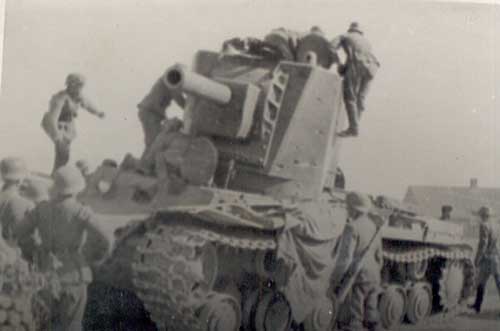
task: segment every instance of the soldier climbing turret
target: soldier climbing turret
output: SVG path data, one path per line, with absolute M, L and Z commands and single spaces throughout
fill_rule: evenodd
M 343 85 L 344 100 L 349 122 L 349 128 L 343 131 L 339 135 L 343 137 L 353 136 L 357 136 L 359 132 L 358 122 L 365 108 L 365 100 L 371 83 L 380 65 L 377 59 L 373 54 L 371 45 L 364 35 L 363 31 L 357 22 L 352 22 L 347 33 L 340 35 L 331 41 L 331 49 L 336 52 L 339 48 L 343 49 L 347 57 L 345 63 L 339 66 L 339 73 L 344 76 Z
M 167 86 L 165 82 L 166 79 L 165 74 L 158 78 L 149 92 L 137 106 L 139 110 L 138 115 L 143 129 L 145 146 L 143 154 L 144 156 L 146 154 L 148 149 L 154 141 L 156 137 L 162 130 L 162 123 L 166 118 L 165 112 L 173 100 L 183 109 L 185 105 L 185 99 L 182 93 L 173 93 Z

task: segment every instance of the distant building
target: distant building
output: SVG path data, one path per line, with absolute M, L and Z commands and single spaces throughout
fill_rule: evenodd
M 451 221 L 459 222 L 472 223 L 472 225 L 476 225 L 477 216 L 473 215 L 473 212 L 477 211 L 481 206 L 486 205 L 492 207 L 499 215 L 500 211 L 500 188 L 485 188 L 479 187 L 477 179 L 472 178 L 469 186 L 457 187 L 431 186 L 409 186 L 403 202 L 413 205 L 418 213 L 437 218 L 441 216 L 442 207 L 447 204 L 453 208 L 451 215 Z M 477 229 L 469 229 L 468 232 L 471 231 L 476 234 Z

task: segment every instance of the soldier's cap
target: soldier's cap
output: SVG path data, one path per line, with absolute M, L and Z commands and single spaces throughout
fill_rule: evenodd
M 453 209 L 454 208 L 450 205 L 443 205 L 441 209 L 442 209 L 442 212 L 451 212 Z
M 371 200 L 368 195 L 360 193 L 361 192 L 349 192 L 346 197 L 346 204 L 351 207 L 361 212 L 366 212 L 370 211 L 373 207 Z
M 28 170 L 24 159 L 16 157 L 8 157 L 3 159 L 0 163 L 0 174 L 4 180 L 9 180 L 13 181 L 18 180 L 22 180 L 28 175 Z
M 363 34 L 363 31 L 358 22 L 352 22 L 349 27 L 348 32 L 356 32 L 362 34 Z
M 168 127 L 172 130 L 174 130 L 176 131 L 182 128 L 183 126 L 183 121 L 176 117 L 174 117 L 165 120 L 163 125 L 166 127 Z
M 30 200 L 37 201 L 42 201 L 40 200 L 48 199 L 50 195 L 49 192 L 51 188 L 51 184 L 47 181 L 31 178 L 26 180 L 25 187 L 25 191 L 27 196 Z
M 57 169 L 53 176 L 54 178 L 54 189 L 57 194 L 62 195 L 72 195 L 80 193 L 84 189 L 86 184 L 82 174 L 79 169 L 71 165 L 67 165 Z
M 489 217 L 494 215 L 495 214 L 491 208 L 486 206 L 481 206 L 478 211 L 472 213 L 474 214 L 474 215 L 482 217 Z
M 85 78 L 82 74 L 76 73 L 71 73 L 67 75 L 66 80 L 66 85 L 69 86 L 73 86 L 78 85 L 83 86 L 85 83 Z
M 89 171 L 90 167 L 89 162 L 87 160 L 81 159 L 77 161 L 76 160 L 75 166 L 82 171 Z

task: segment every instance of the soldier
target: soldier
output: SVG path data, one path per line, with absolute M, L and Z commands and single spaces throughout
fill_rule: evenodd
M 175 93 L 168 89 L 166 82 L 166 72 L 155 83 L 148 94 L 144 98 L 137 106 L 139 110 L 138 115 L 141 122 L 144 134 L 144 138 L 145 148 L 143 154 L 144 156 L 146 154 L 148 149 L 162 129 L 162 123 L 166 118 L 166 109 L 171 104 L 172 98 L 181 108 L 185 108 L 185 99 L 183 95 L 178 93 Z
M 477 281 L 477 290 L 475 303 L 470 308 L 475 310 L 477 314 L 481 311 L 481 307 L 484 297 L 485 287 L 490 276 L 493 275 L 498 292 L 500 296 L 500 230 L 499 225 L 491 220 L 492 210 L 488 207 L 482 206 L 476 214 L 479 216 L 481 221 L 479 231 L 479 243 L 478 250 L 476 255 L 475 264 L 479 271 Z
M 82 320 L 87 298 L 87 286 L 92 279 L 91 267 L 99 264 L 108 253 L 110 242 L 99 225 L 96 217 L 90 208 L 84 206 L 76 200 L 76 196 L 86 185 L 80 172 L 74 167 L 68 165 L 58 169 L 54 174 L 54 199 L 50 201 L 40 202 L 16 228 L 16 233 L 19 238 L 29 237 L 38 229 L 41 241 L 39 252 L 36 261 L 39 271 L 57 276 L 61 286 L 60 292 L 47 291 L 42 295 L 50 309 L 50 324 L 51 330 L 82 330 Z
M 440 220 L 450 220 L 451 218 L 451 213 L 453 209 L 452 206 L 448 205 L 443 205 L 441 209 L 441 215 Z
M 0 164 L 0 172 L 4 183 L 0 197 L 0 221 L 2 228 L 2 235 L 6 242 L 12 245 L 16 244 L 15 236 L 13 232 L 15 225 L 22 221 L 28 211 L 34 207 L 34 204 L 20 194 L 21 184 L 27 175 L 28 171 L 24 160 L 19 158 L 10 157 L 2 160 Z
M 82 90 L 85 84 L 85 80 L 83 76 L 79 74 L 74 73 L 67 75 L 66 82 L 66 89 L 57 93 L 51 98 L 49 110 L 44 116 L 42 122 L 42 126 L 55 145 L 55 160 L 52 172 L 67 164 L 70 158 L 70 148 L 72 141 L 76 138 L 75 119 L 78 114 L 78 110 L 80 107 L 86 110 L 90 113 L 100 118 L 104 118 L 105 114 L 97 109 L 87 98 L 82 95 Z
M 365 99 L 369 89 L 370 84 L 374 77 L 380 65 L 377 59 L 372 53 L 370 44 L 364 36 L 362 30 L 357 22 L 352 22 L 347 33 L 340 35 L 331 41 L 331 45 L 332 51 L 336 52 L 341 47 L 347 56 L 345 64 L 339 66 L 339 73 L 344 77 L 343 82 L 343 89 L 344 101 L 349 122 L 349 127 L 338 135 L 343 137 L 352 136 L 357 136 L 359 131 L 358 122 L 362 113 L 365 109 Z
M 337 262 L 332 274 L 332 283 L 338 285 L 351 267 L 363 258 L 363 262 L 359 267 L 359 272 L 355 276 L 351 291 L 351 296 L 349 310 L 350 319 L 341 329 L 353 331 L 364 330 L 365 324 L 368 330 L 382 330 L 379 322 L 378 301 L 381 279 L 381 273 L 383 260 L 382 255 L 382 242 L 377 223 L 367 214 L 373 205 L 368 196 L 356 192 L 352 192 L 347 195 L 346 200 L 348 215 L 348 220 L 343 233 L 339 241 Z
M 165 120 L 162 127 L 162 131 L 157 135 L 155 140 L 149 147 L 149 148 L 143 156 L 140 162 L 141 166 L 139 167 L 147 174 L 151 174 L 156 172 L 155 165 L 158 154 L 164 151 L 179 134 L 179 132 L 183 125 L 182 121 L 176 118 L 174 118 Z

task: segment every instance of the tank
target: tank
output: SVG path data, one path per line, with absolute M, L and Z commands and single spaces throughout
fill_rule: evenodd
M 344 123 L 340 75 L 319 65 L 322 56 L 307 42 L 299 52 L 306 61 L 284 61 L 261 50 L 245 51 L 233 54 L 200 50 L 196 55 L 191 70 L 180 64 L 172 66 L 165 75 L 165 83 L 170 89 L 187 95 L 182 136 L 187 139 L 174 177 L 147 176 L 125 162 L 117 166 L 107 163 L 95 171 L 80 199 L 91 206 L 108 224 L 124 224 L 116 230 L 113 254 L 96 274 L 98 282 L 107 286 L 107 293 L 127 293 L 128 301 L 140 304 L 159 330 L 192 330 L 215 331 L 238 330 L 281 331 L 298 325 L 308 331 L 328 329 L 335 314 L 333 304 L 326 294 L 330 286 L 330 277 L 335 261 L 335 245 L 345 226 L 346 212 L 343 174 L 338 168 L 341 141 L 336 134 Z M 375 199 L 377 212 L 385 222 L 383 232 L 385 265 L 382 273 L 384 281 L 379 303 L 385 327 L 392 328 L 405 320 L 416 324 L 439 311 L 453 312 L 468 296 L 473 282 L 472 245 L 465 243 L 462 227 L 420 216 L 385 198 Z M 327 45 L 326 39 L 319 38 L 323 48 Z

